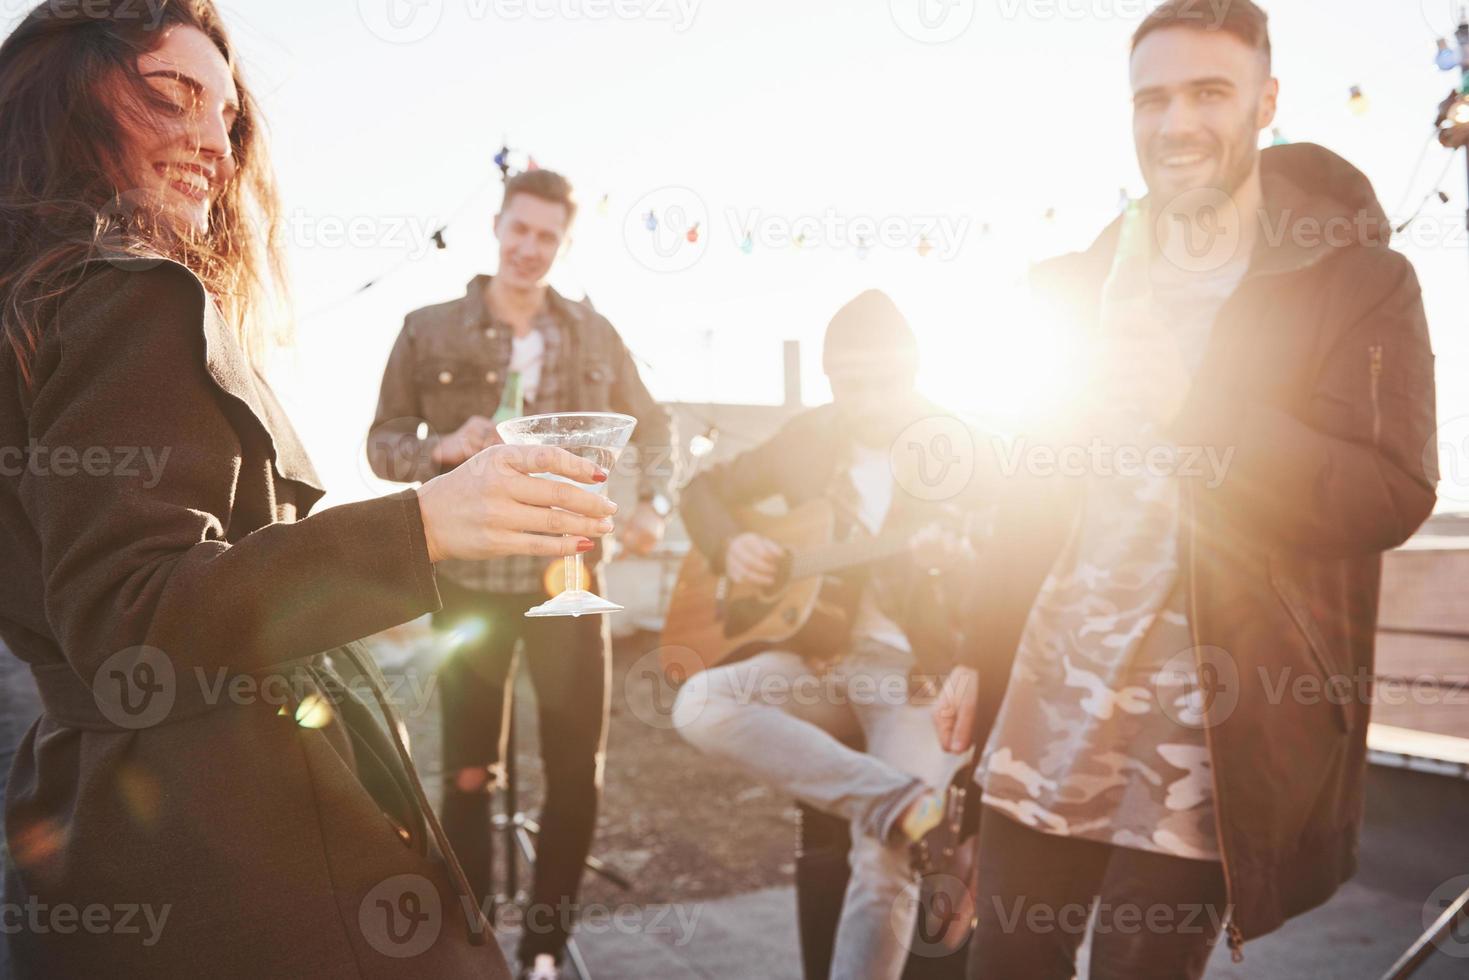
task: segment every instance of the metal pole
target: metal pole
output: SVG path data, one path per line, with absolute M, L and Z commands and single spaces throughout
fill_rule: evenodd
M 1461 7 L 1461 21 L 1456 30 L 1455 35 L 1459 45 L 1461 64 L 1461 82 L 1460 91 L 1461 95 L 1469 95 L 1469 6 Z M 1466 171 L 1469 171 L 1469 146 L 1466 146 Z M 1469 228 L 1469 209 L 1466 209 L 1466 228 Z
M 506 779 L 503 796 L 506 817 L 504 842 L 506 877 L 506 893 L 511 904 L 521 904 L 525 898 L 519 886 L 519 856 L 517 819 L 520 815 L 518 797 L 517 725 L 517 708 L 514 693 L 515 672 L 513 670 L 506 682 L 510 687 L 506 701 L 508 711 L 505 758 Z
M 786 340 L 784 344 L 783 351 L 784 373 L 784 403 L 787 408 L 799 408 L 802 403 L 802 390 L 800 342 L 796 340 Z
M 1430 927 L 1399 959 L 1384 976 L 1381 980 L 1405 980 L 1413 975 L 1430 957 L 1437 949 L 1437 943 L 1450 935 L 1469 910 L 1469 890 L 1451 903 Z

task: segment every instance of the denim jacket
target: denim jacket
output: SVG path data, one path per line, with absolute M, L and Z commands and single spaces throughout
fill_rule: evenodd
M 490 276 L 478 276 L 469 283 L 465 297 L 410 312 L 389 357 L 367 449 L 370 466 L 379 477 L 397 482 L 422 482 L 443 472 L 431 454 L 440 437 L 454 432 L 473 415 L 492 416 L 500 402 L 511 357 L 512 333 L 492 323 L 484 299 Z M 677 455 L 671 416 L 648 392 L 624 343 L 608 320 L 585 303 L 572 301 L 548 289 L 548 304 L 564 329 L 569 349 L 562 362 L 561 403 L 550 411 L 617 411 L 639 420 L 631 441 L 638 451 L 640 500 L 659 494 L 672 498 Z

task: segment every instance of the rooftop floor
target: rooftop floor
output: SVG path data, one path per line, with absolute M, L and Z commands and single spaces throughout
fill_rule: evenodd
M 599 822 L 597 852 L 632 876 L 635 888 L 627 894 L 591 877 L 583 898 L 604 910 L 632 912 L 632 926 L 617 926 L 615 917 L 584 923 L 579 933 L 582 950 L 601 980 L 697 977 L 761 980 L 800 980 L 792 880 L 795 817 L 788 802 L 697 755 L 659 721 L 667 714 L 656 685 L 640 675 L 653 640 L 643 637 L 619 643 L 614 665 L 606 800 Z M 1415 939 L 1435 898 L 1458 876 L 1469 875 L 1469 778 L 1374 764 L 1371 768 L 1360 872 L 1328 904 L 1245 946 L 1245 962 L 1236 966 L 1221 945 L 1207 974 L 1213 980 L 1378 978 Z M 432 698 L 408 718 L 431 794 L 437 796 L 437 698 Z M 534 712 L 526 711 L 519 741 L 523 802 L 533 812 L 540 793 Z M 1469 932 L 1464 941 L 1435 956 L 1416 976 L 1428 980 L 1469 977 Z M 518 699 L 527 705 L 534 696 L 522 679 Z M 510 950 L 515 932 L 507 929 L 500 938 Z M 1468 877 L 1453 892 L 1469 887 Z

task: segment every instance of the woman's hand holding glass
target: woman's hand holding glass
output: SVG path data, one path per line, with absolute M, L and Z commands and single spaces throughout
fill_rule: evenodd
M 479 560 L 516 554 L 542 556 L 567 556 L 590 551 L 594 540 L 612 532 L 617 505 L 605 497 L 568 483 L 534 477 L 529 474 L 554 474 L 582 484 L 605 483 L 609 474 L 592 462 L 555 447 L 499 445 L 483 450 L 455 469 L 422 485 L 417 491 L 431 561 L 450 559 Z

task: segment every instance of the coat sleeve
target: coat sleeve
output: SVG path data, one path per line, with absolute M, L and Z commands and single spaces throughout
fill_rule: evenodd
M 1225 464 L 1219 484 L 1203 488 L 1210 504 L 1275 542 L 1328 559 L 1383 552 L 1404 543 L 1433 511 L 1438 476 L 1435 431 L 1434 363 L 1418 281 L 1406 258 L 1386 250 L 1375 260 L 1391 264 L 1383 271 L 1368 271 L 1350 305 L 1364 311 L 1328 353 L 1307 401 L 1293 411 L 1261 403 L 1240 403 L 1186 412 L 1174 428 L 1178 444 L 1210 447 Z
M 167 263 L 144 272 L 105 271 L 78 287 L 43 344 L 27 427 L 34 450 L 43 459 L 92 447 L 130 447 L 164 461 L 156 472 L 62 471 L 61 466 L 30 467 L 19 483 L 21 503 L 40 540 L 46 615 L 66 658 L 85 681 L 115 652 L 144 645 L 159 649 L 175 663 L 251 671 L 321 652 L 433 611 L 440 603 L 414 491 L 324 510 L 299 522 L 270 524 L 231 542 L 226 539 L 242 460 L 241 440 L 225 409 L 234 399 L 215 383 L 206 366 L 204 290 L 186 270 Z
M 368 438 L 366 450 L 372 471 L 382 479 L 400 483 L 425 482 L 441 474 L 443 467 L 433 461 L 432 454 L 440 435 L 429 430 L 422 439 L 418 430 L 425 420 L 414 376 L 411 327 L 406 321 L 390 353 L 382 380 L 377 410 Z
M 680 512 L 690 538 L 716 571 L 722 572 L 725 554 L 730 540 L 745 530 L 731 512 L 736 508 L 751 505 L 781 494 L 786 472 L 800 463 L 799 448 L 804 442 L 800 432 L 810 413 L 791 419 L 769 440 L 709 469 L 692 480 L 683 493 Z

